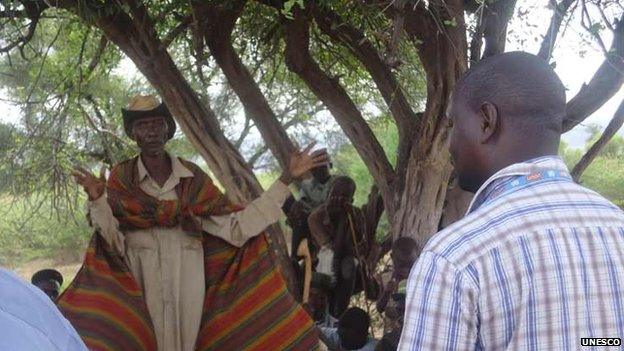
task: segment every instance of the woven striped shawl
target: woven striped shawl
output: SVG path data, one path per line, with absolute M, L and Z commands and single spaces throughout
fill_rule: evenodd
M 318 336 L 308 315 L 289 293 L 284 280 L 270 253 L 266 235 L 262 234 L 250 239 L 243 247 L 237 248 L 219 238 L 202 232 L 204 255 L 206 290 L 201 326 L 196 344 L 196 350 L 240 351 L 245 350 L 316 350 L 318 342 Z M 91 350 L 116 351 L 124 350 L 141 351 L 156 351 L 157 347 L 153 328 L 141 289 L 124 262 L 96 232 L 90 241 L 83 265 L 74 280 L 59 299 L 59 308 L 73 325 Z M 201 169 L 188 161 L 180 160 L 195 176 L 191 178 L 183 178 L 176 189 L 179 201 L 160 201 L 146 194 L 138 187 L 138 174 L 135 157 L 114 167 L 107 183 L 108 200 L 122 230 L 181 225 L 186 232 L 193 232 L 200 228 L 193 220 L 191 214 L 201 217 L 231 213 L 239 209 L 229 202 Z

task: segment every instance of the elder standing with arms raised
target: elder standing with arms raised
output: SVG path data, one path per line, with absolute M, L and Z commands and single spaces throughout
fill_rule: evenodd
M 290 193 L 287 185 L 312 168 L 327 164 L 329 158 L 323 149 L 310 154 L 311 146 L 293 155 L 288 169 L 265 193 L 242 209 L 232 205 L 197 165 L 165 152 L 165 143 L 174 136 L 175 124 L 166 106 L 152 96 L 137 96 L 123 112 L 125 132 L 137 142 L 141 154 L 114 167 L 107 182 L 81 168 L 74 173 L 77 182 L 83 186 L 89 197 L 90 218 L 98 234 L 93 239 L 83 268 L 67 293 L 62 296 L 59 305 L 91 348 L 102 345 L 109 349 L 124 349 L 182 351 L 198 349 L 240 349 L 269 347 L 276 350 L 308 347 L 316 342 L 311 320 L 287 292 L 283 279 L 271 259 L 266 240 L 260 233 L 282 215 L 281 207 Z

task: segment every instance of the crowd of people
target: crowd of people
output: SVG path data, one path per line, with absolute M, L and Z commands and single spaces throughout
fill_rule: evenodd
M 199 167 L 166 152 L 164 147 L 176 128 L 169 110 L 153 96 L 136 96 L 123 112 L 125 132 L 136 142 L 142 154 L 115 167 L 107 179 L 80 168 L 74 175 L 89 197 L 89 218 L 95 230 L 82 268 L 62 295 L 63 275 L 52 269 L 36 272 L 29 287 L 10 273 L 0 270 L 0 350 L 139 350 L 184 351 L 198 349 L 235 350 L 364 350 L 368 351 L 421 350 L 577 349 L 584 338 L 604 338 L 615 342 L 624 335 L 624 212 L 604 198 L 574 182 L 557 153 L 565 110 L 565 88 L 550 66 L 539 57 L 516 51 L 484 59 L 461 77 L 449 99 L 447 113 L 451 125 L 450 150 L 460 188 L 476 193 L 465 217 L 431 237 L 422 249 L 407 233 L 397 233 L 390 249 L 391 269 L 376 274 L 374 231 L 368 229 L 364 212 L 353 203 L 357 184 L 349 177 L 331 174 L 332 164 L 325 150 L 313 151 L 313 145 L 293 154 L 289 167 L 267 191 L 243 209 L 230 203 Z M 301 288 L 298 294 L 289 294 L 284 279 L 272 260 L 264 230 L 285 214 L 292 232 L 291 257 Z M 375 339 L 368 311 L 352 305 L 353 296 L 358 293 L 375 302 L 375 308 L 385 318 L 382 337 Z M 288 185 L 294 182 L 299 186 L 299 197 L 292 194 Z

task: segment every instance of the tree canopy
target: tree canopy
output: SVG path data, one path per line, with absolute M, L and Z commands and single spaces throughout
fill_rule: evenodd
M 448 126 L 444 114 L 450 91 L 462 73 L 484 57 L 504 52 L 508 40 L 522 40 L 509 33 L 510 20 L 524 20 L 543 6 L 525 6 L 526 0 L 431 0 L 427 1 L 239 0 L 181 1 L 169 0 L 26 0 L 1 2 L 0 78 L 9 101 L 19 106 L 23 117 L 17 127 L 0 130 L 0 137 L 11 140 L 6 148 L 0 143 L 3 160 L 0 170 L 16 194 L 31 194 L 46 189 L 55 207 L 76 206 L 76 190 L 67 173 L 74 164 L 96 165 L 99 161 L 110 165 L 135 152 L 121 129 L 119 109 L 137 92 L 155 91 L 166 101 L 182 131 L 171 147 L 187 157 L 200 156 L 231 198 L 244 203 L 262 191 L 253 170 L 282 168 L 295 148 L 323 134 L 325 144 L 336 150 L 350 143 L 372 181 L 370 199 L 383 200 L 383 206 L 368 209 L 374 212 L 385 211 L 392 237 L 411 236 L 422 242 L 437 230 L 445 204 L 455 200 L 446 194 L 453 175 L 448 152 Z M 535 39 L 542 43 L 536 54 L 549 62 L 562 34 L 570 25 L 582 28 L 588 47 L 595 45 L 605 57 L 592 79 L 569 99 L 564 131 L 572 129 L 614 96 L 624 81 L 624 9 L 618 0 L 549 0 L 547 9 L 551 17 L 547 30 Z M 596 138 L 599 150 L 621 126 L 621 108 L 603 138 Z M 130 78 L 122 67 L 130 60 L 143 76 Z M 283 251 L 283 237 L 273 234 L 276 251 Z M 598 153 L 590 148 L 582 163 L 589 164 Z M 396 132 L 392 142 L 383 142 L 383 136 Z M 340 127 L 331 131 L 329 121 Z

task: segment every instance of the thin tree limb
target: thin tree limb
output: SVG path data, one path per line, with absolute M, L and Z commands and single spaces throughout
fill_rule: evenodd
M 573 179 L 577 182 L 579 181 L 582 174 L 592 162 L 599 153 L 602 148 L 608 143 L 622 126 L 624 123 L 624 101 L 622 101 L 610 122 L 600 137 L 589 149 L 583 156 L 580 161 L 576 164 L 571 172 Z
M 369 40 L 365 37 L 363 33 L 347 23 L 335 13 L 328 10 L 324 10 L 315 5 L 311 10 L 320 29 L 332 39 L 342 44 L 351 51 L 369 73 L 389 108 L 392 116 L 396 122 L 399 133 L 399 141 L 397 161 L 397 175 L 403 174 L 407 163 L 408 156 L 413 140 L 414 127 L 418 118 L 407 99 L 401 86 L 388 66 L 382 59 L 380 54 Z
M 206 3 L 196 3 L 194 7 L 194 16 L 203 19 L 200 24 L 201 33 L 210 50 L 213 57 L 225 75 L 229 84 L 235 92 L 243 106 L 246 114 L 253 120 L 255 125 L 282 168 L 286 169 L 291 155 L 295 148 L 265 97 L 233 46 L 231 35 L 235 24 L 245 5 L 246 0 L 238 0 L 225 6 Z
M 488 1 L 484 2 L 485 10 L 483 18 L 483 36 L 485 43 L 485 47 L 483 57 L 484 58 L 504 52 L 505 48 L 507 29 L 507 25 L 514 11 L 516 0 L 499 0 L 492 2 Z
M 550 24 L 542 42 L 538 55 L 540 57 L 547 61 L 549 61 L 553 51 L 556 41 L 557 36 L 564 18 L 571 5 L 578 0 L 563 0 L 557 4 L 554 0 L 555 5 L 553 11 L 553 15 L 551 19 Z
M 31 19 L 28 29 L 27 33 L 16 40 L 1 48 L 0 47 L 0 52 L 5 53 L 10 51 L 14 48 L 18 46 L 22 46 L 31 40 L 34 35 L 39 19 L 40 18 Z
M 390 192 L 390 185 L 395 177 L 395 173 L 382 148 L 369 126 L 364 119 L 360 111 L 347 93 L 337 80 L 330 77 L 318 65 L 309 52 L 309 42 L 310 38 L 308 17 L 299 9 L 294 9 L 294 19 L 286 21 L 285 35 L 286 47 L 286 64 L 288 68 L 299 76 L 314 93 L 328 108 L 344 132 L 353 144 L 371 173 L 382 194 L 389 196 Z
M 165 48 L 169 47 L 174 40 L 188 29 L 193 22 L 193 16 L 186 16 L 181 20 L 179 24 L 166 35 L 162 40 L 162 47 Z
M 567 103 L 566 110 L 566 117 L 563 122 L 562 131 L 567 132 L 583 121 L 594 112 L 619 91 L 624 81 L 624 16 L 623 14 L 615 28 L 612 44 L 607 55 L 605 55 L 605 59 L 592 78 L 588 83 L 583 85 L 578 93 Z
M 98 47 L 95 54 L 91 60 L 88 66 L 87 71 L 87 76 L 91 74 L 95 69 L 99 63 L 103 54 L 104 54 L 109 42 L 105 35 L 100 36 L 100 41 Z

